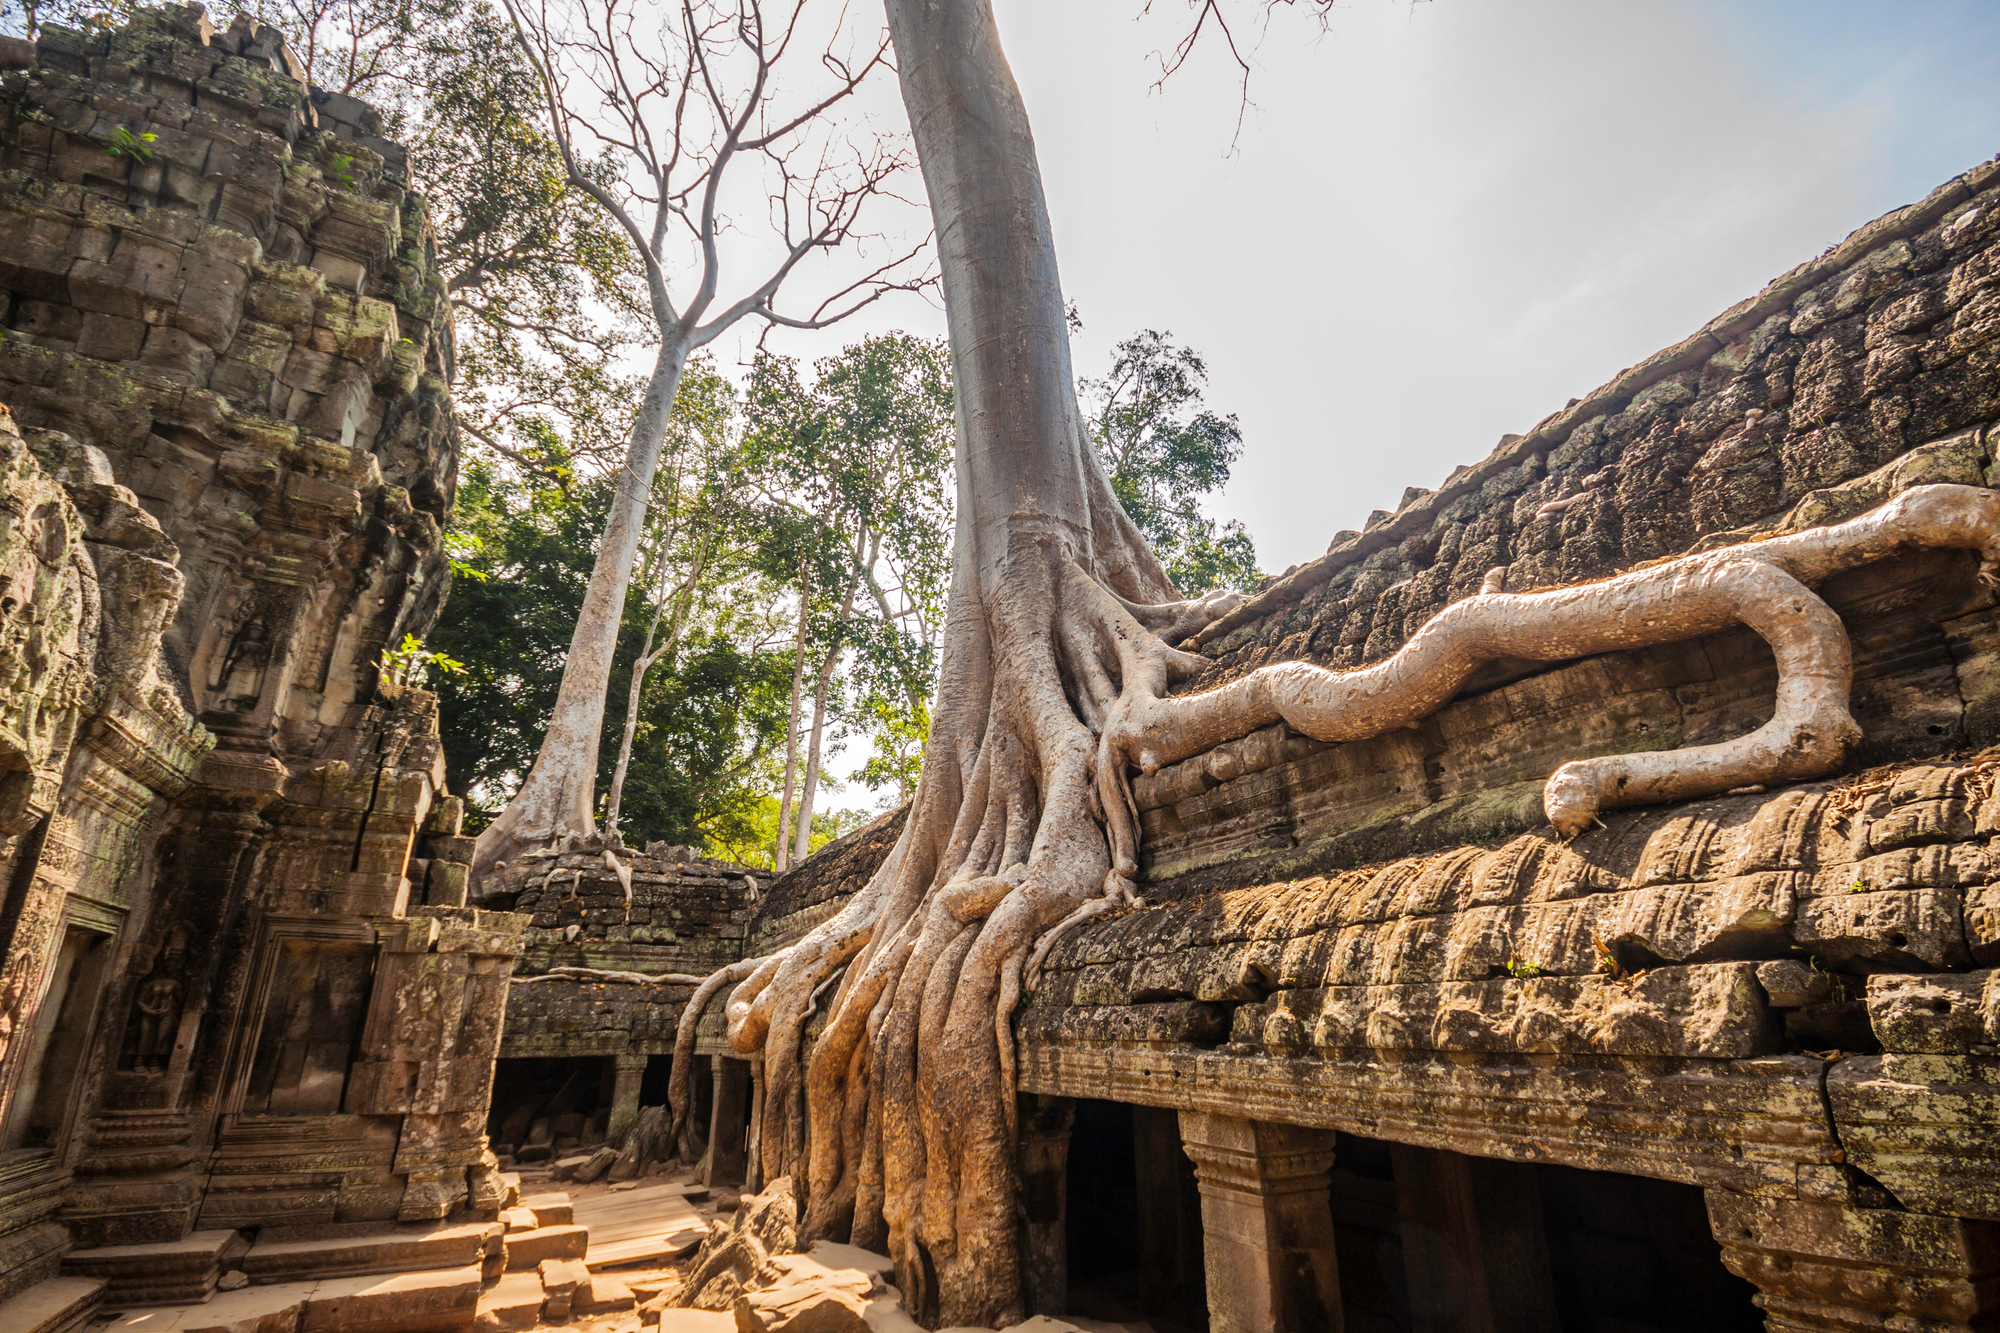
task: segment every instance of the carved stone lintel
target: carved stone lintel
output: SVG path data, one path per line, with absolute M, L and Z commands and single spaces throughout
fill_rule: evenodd
M 1770 1333 L 1860 1333 L 1867 1330 L 1961 1333 L 1990 1328 L 2000 1308 L 2000 1224 L 1825 1202 L 1763 1199 L 1711 1188 L 1707 1194 L 1711 1227 L 1729 1269 L 1759 1287 L 1756 1303 L 1767 1312 Z

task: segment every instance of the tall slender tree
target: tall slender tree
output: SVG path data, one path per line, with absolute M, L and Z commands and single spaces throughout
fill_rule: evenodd
M 676 388 L 688 356 L 745 320 L 805 329 L 826 327 L 887 293 L 923 284 L 909 266 L 925 248 L 891 256 L 794 314 L 778 309 L 780 294 L 810 258 L 855 245 L 862 214 L 906 165 L 894 141 L 829 130 L 834 111 L 888 63 L 887 36 L 855 38 L 830 4 L 806 0 L 683 0 L 660 14 L 635 0 L 507 0 L 508 13 L 539 78 L 550 126 L 571 187 L 584 193 L 617 223 L 638 262 L 655 355 L 629 429 L 598 552 L 547 731 L 533 770 L 501 815 L 478 836 L 473 876 L 483 883 L 529 850 L 592 837 L 598 743 L 625 599 Z M 759 215 L 769 220 L 773 238 L 768 266 L 723 301 L 724 235 Z

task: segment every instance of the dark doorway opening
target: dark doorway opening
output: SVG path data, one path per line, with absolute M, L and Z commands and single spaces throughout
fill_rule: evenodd
M 1486 1159 L 1340 1134 L 1329 1189 L 1347 1333 L 1395 1333 L 1480 1327 L 1509 1333 L 1761 1333 L 1764 1315 L 1753 1304 L 1754 1286 L 1728 1272 L 1711 1232 L 1700 1188 L 1644 1177 Z
M 1392 1156 L 1387 1143 L 1337 1133 L 1335 1163 L 1329 1186 L 1346 1333 L 1404 1333 L 1412 1327 Z
M 496 1060 L 488 1129 L 495 1153 L 521 1163 L 544 1161 L 574 1149 L 604 1143 L 615 1082 L 615 1064 L 609 1057 L 533 1057 Z
M 1066 1169 L 1069 1313 L 1092 1319 L 1150 1323 L 1158 1333 L 1205 1333 L 1208 1327 L 1199 1196 L 1192 1163 L 1181 1149 L 1177 1116 L 1171 1111 L 1093 1100 L 1076 1101 Z
M 1755 1286 L 1727 1270 L 1709 1224 L 1703 1191 L 1699 1187 L 1640 1177 L 1545 1165 L 1537 1170 L 1557 1304 L 1565 1333 L 1615 1329 L 1622 1333 L 1762 1333 L 1764 1314 L 1753 1305 Z
M 70 1118 L 102 982 L 103 965 L 110 952 L 103 934 L 73 926 L 67 929 L 52 972 L 48 992 L 38 1013 L 12 1115 L 0 1145 L 9 1150 L 24 1148 L 46 1149 L 59 1147 Z

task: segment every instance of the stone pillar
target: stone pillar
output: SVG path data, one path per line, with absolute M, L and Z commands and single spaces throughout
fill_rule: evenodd
M 1017 1100 L 1019 1133 L 1018 1160 L 1023 1185 L 1022 1266 L 1025 1299 L 1030 1313 L 1060 1315 L 1068 1309 L 1066 1209 L 1067 1162 L 1075 1102 L 1067 1098 L 1022 1093 Z
M 708 1168 L 704 1181 L 710 1185 L 744 1181 L 747 1161 L 751 1092 L 750 1063 L 718 1054 L 712 1057 L 711 1119 L 708 1137 Z
M 1200 1192 L 1211 1333 L 1339 1333 L 1344 1328 L 1328 1188 L 1334 1137 L 1328 1132 L 1196 1112 L 1179 1114 L 1183 1147 L 1195 1164 Z
M 606 1141 L 615 1145 L 621 1145 L 638 1117 L 642 1084 L 651 1058 L 643 1054 L 626 1054 L 613 1057 L 615 1076 L 610 1113 L 606 1131 Z
M 1710 1223 L 1728 1269 L 1758 1286 L 1757 1305 L 1766 1311 L 1769 1333 L 1859 1333 L 1870 1330 L 1922 1330 L 1926 1333 L 1969 1333 L 1994 1327 L 2000 1293 L 2000 1224 L 1806 1200 L 1758 1198 L 1712 1188 L 1707 1194 Z
M 1470 1157 L 1447 1151 L 1392 1145 L 1405 1274 L 1415 1333 L 1560 1333 L 1535 1169 L 1532 1165 Z

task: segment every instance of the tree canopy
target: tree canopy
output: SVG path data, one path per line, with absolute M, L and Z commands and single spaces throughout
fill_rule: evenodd
M 1250 589 L 1259 579 L 1253 540 L 1239 521 L 1219 523 L 1202 513 L 1201 499 L 1221 489 L 1242 449 L 1242 436 L 1236 415 L 1219 415 L 1204 403 L 1208 368 L 1196 351 L 1171 341 L 1171 334 L 1148 329 L 1118 343 L 1105 378 L 1081 380 L 1079 387 L 1091 434 L 1115 494 L 1181 594 L 1193 596 L 1219 588 Z

